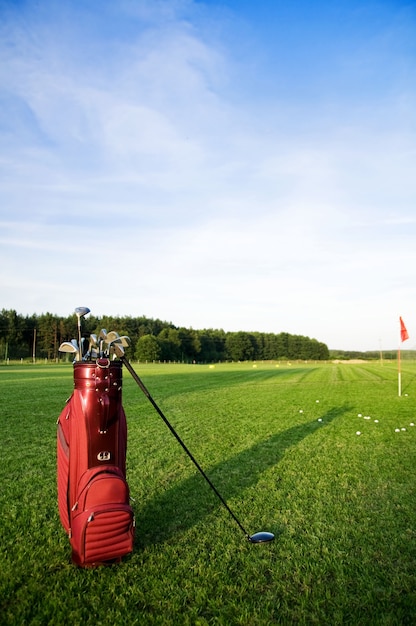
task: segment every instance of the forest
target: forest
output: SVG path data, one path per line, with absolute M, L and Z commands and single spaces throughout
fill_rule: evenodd
M 108 331 L 116 330 L 120 335 L 128 335 L 132 343 L 126 354 L 130 359 L 141 361 L 181 362 L 209 363 L 227 361 L 266 360 L 327 360 L 329 356 L 328 347 L 323 343 L 305 336 L 290 334 L 286 332 L 271 333 L 239 331 L 233 332 L 226 332 L 220 329 L 204 329 L 200 330 L 176 326 L 170 322 L 144 317 L 116 317 L 110 316 L 96 317 L 90 314 L 82 319 L 82 335 L 87 338 L 93 333 L 98 334 L 103 327 Z M 49 313 L 27 316 L 22 315 L 13 310 L 3 309 L 0 313 L 0 361 L 15 360 L 34 360 L 40 359 L 51 361 L 66 360 L 70 355 L 59 353 L 59 344 L 77 337 L 77 319 L 75 315 L 62 317 Z

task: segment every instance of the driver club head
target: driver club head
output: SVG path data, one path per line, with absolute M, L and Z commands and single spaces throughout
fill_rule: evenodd
M 269 532 L 261 531 L 247 537 L 251 544 L 252 543 L 265 543 L 273 541 L 275 538 L 274 534 Z
M 78 307 L 75 309 L 75 313 L 78 318 L 79 319 L 84 316 L 90 312 L 90 309 L 87 307 Z

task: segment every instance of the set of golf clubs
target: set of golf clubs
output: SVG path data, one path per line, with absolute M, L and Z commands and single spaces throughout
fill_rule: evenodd
M 94 335 L 90 335 L 90 343 L 84 359 L 83 350 L 83 343 L 81 333 L 81 318 L 91 311 L 86 307 L 79 307 L 74 310 L 78 320 L 78 342 L 74 340 L 62 343 L 58 351 L 65 352 L 76 352 L 78 361 L 95 359 L 100 357 L 119 358 L 128 370 L 132 377 L 150 402 L 185 452 L 243 533 L 248 541 L 253 544 L 268 543 L 274 540 L 274 534 L 267 531 L 261 531 L 250 535 L 230 508 L 227 503 L 178 434 L 155 401 L 125 356 L 124 348 L 130 346 L 130 339 L 126 336 L 120 336 L 114 331 L 107 333 L 105 329 L 100 330 L 98 338 Z
M 111 331 L 107 333 L 106 329 L 101 329 L 99 335 L 91 334 L 88 342 L 86 338 L 82 337 L 80 342 L 76 339 L 64 342 L 59 346 L 59 351 L 65 353 L 73 353 L 76 361 L 92 361 L 98 358 L 116 358 L 115 345 L 116 343 L 123 349 L 130 346 L 131 342 L 129 337 L 125 335 L 121 336 L 115 331 Z
M 74 354 L 74 361 L 92 361 L 98 358 L 116 358 L 124 355 L 124 348 L 131 346 L 130 338 L 125 335 L 121 336 L 115 331 L 111 331 L 107 333 L 106 329 L 101 329 L 98 336 L 94 333 L 90 334 L 88 343 L 86 338 L 82 337 L 81 328 L 81 318 L 90 312 L 89 307 L 77 307 L 75 310 L 78 320 L 78 339 L 73 338 L 60 344 L 59 352 Z M 118 349 L 116 353 L 115 346 L 117 343 Z

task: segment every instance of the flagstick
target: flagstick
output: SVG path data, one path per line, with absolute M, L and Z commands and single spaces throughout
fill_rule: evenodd
M 398 353 L 398 392 L 399 398 L 401 395 L 401 362 L 400 347 L 402 342 L 407 340 L 409 337 L 406 327 L 403 321 L 402 317 L 399 317 L 400 329 L 400 335 Z
M 401 394 L 401 368 L 400 351 L 400 347 L 399 345 L 398 354 L 398 395 L 400 398 Z

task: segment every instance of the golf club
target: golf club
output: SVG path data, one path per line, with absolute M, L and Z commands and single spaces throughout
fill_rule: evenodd
M 119 336 L 118 332 L 114 331 L 109 331 L 111 332 L 108 332 L 105 339 L 105 343 L 107 347 L 104 353 L 105 356 L 109 357 L 112 351 L 112 344 L 115 342 L 119 342 Z
M 79 360 L 82 360 L 83 357 L 82 352 L 81 330 L 81 318 L 90 312 L 90 309 L 87 307 L 78 307 L 75 309 L 75 313 L 77 317 L 78 321 L 78 334 L 79 356 Z
M 97 342 L 97 337 L 94 333 L 90 335 L 88 351 L 85 357 L 86 360 L 93 358 L 93 351 L 97 352 L 96 348 L 98 347 Z
M 79 361 L 81 360 L 80 349 L 77 339 L 73 338 L 70 343 L 72 344 L 75 349 L 75 350 L 77 353 L 76 360 Z
M 124 355 L 124 349 L 122 345 L 114 341 L 112 346 L 116 355 L 126 367 L 131 375 L 142 391 L 151 403 L 157 412 L 190 459 L 214 492 L 250 543 L 264 543 L 274 541 L 274 534 L 269 532 L 261 531 L 250 536 L 236 516 L 232 511 L 222 496 L 205 473 L 199 464 L 163 413 L 129 362 Z
M 71 342 L 67 342 L 67 341 L 60 344 L 59 348 L 59 352 L 68 353 L 75 353 L 78 355 L 78 347 Z
M 121 353 L 125 354 L 124 353 L 124 349 L 125 347 L 129 347 L 131 345 L 131 341 L 129 337 L 127 336 L 121 336 L 113 342 L 112 343 L 109 350 L 109 356 L 112 356 L 113 358 L 114 359 L 121 356 Z M 115 349 L 114 344 L 117 344 L 117 346 L 118 354 Z
M 60 352 L 73 353 L 78 352 L 78 347 L 71 341 L 72 342 L 65 341 L 59 346 L 59 350 Z
M 123 345 L 124 349 L 125 347 L 129 347 L 131 345 L 131 341 L 129 337 L 124 335 L 119 337 L 119 341 L 122 347 Z
M 105 341 L 108 343 L 112 342 L 117 339 L 119 338 L 119 333 L 116 331 L 111 331 L 107 333 Z
M 112 343 L 109 349 L 109 359 L 111 356 L 113 360 L 117 358 L 121 358 L 121 354 L 125 355 L 124 354 L 124 347 L 118 342 Z M 115 343 L 117 343 L 117 351 L 115 348 Z
M 99 340 L 99 357 L 101 358 L 103 355 L 103 345 L 106 340 L 107 334 L 107 332 L 105 328 L 102 328 L 100 331 L 98 338 Z

